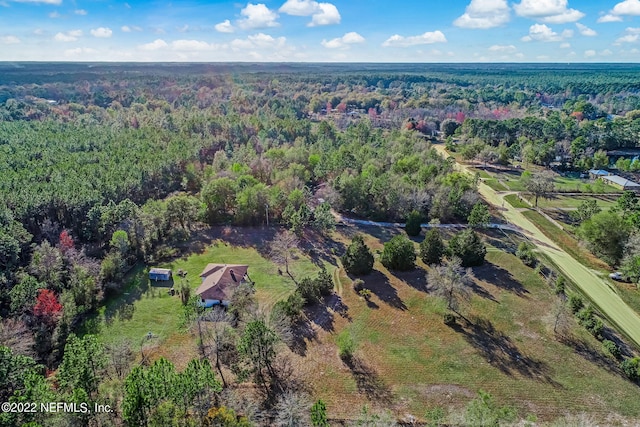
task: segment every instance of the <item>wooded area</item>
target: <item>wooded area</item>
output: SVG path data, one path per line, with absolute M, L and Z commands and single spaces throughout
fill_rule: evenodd
M 230 419 L 244 425 L 231 408 L 202 408 L 201 396 L 217 396 L 223 388 L 207 361 L 195 359 L 179 374 L 169 360 L 159 359 L 149 366 L 119 367 L 118 359 L 133 360 L 130 347 L 103 348 L 91 334 L 75 337 L 106 296 L 120 294 L 125 275 L 140 262 L 151 263 L 174 258 L 178 247 L 205 226 L 281 226 L 290 230 L 289 243 L 311 230 L 323 235 L 335 226 L 334 212 L 365 219 L 411 223 L 419 235 L 421 222 L 466 223 L 476 228 L 488 224 L 491 216 L 476 191 L 477 180 L 455 170 L 452 159 L 444 159 L 430 144 L 440 140 L 465 159 L 503 166 L 515 161 L 538 168 L 534 177 L 522 183 L 530 190 L 543 169 L 580 172 L 611 165 L 606 150 L 640 147 L 640 97 L 636 65 L 533 65 L 219 64 L 27 64 L 0 64 L 0 363 L 1 398 L 106 402 L 112 396 L 98 389 L 104 378 L 123 380 L 124 390 L 115 391 L 120 420 L 133 425 L 173 422 L 186 412 L 194 424 Z M 575 215 L 578 232 L 592 251 L 613 266 L 622 263 L 626 275 L 639 282 L 640 246 L 638 236 L 640 204 L 633 193 L 625 193 L 610 213 L 586 203 Z M 280 323 L 272 318 L 252 320 L 232 339 L 220 330 L 215 354 L 241 378 L 249 379 L 269 393 L 288 397 L 283 374 L 274 365 L 273 345 Z M 466 274 L 462 267 L 482 265 L 487 250 L 473 231 L 454 236 L 448 245 L 456 259 L 431 275 Z M 324 269 L 316 278 L 303 278 L 297 292 L 277 306 L 284 316 L 295 317 L 304 305 L 331 293 L 332 279 Z M 381 260 L 387 268 L 409 270 L 417 258 L 411 241 L 404 238 L 385 245 Z M 349 272 L 372 271 L 373 257 L 360 238 L 342 259 Z M 431 232 L 421 254 L 424 263 L 439 263 L 445 250 L 440 236 Z M 5 424 L 44 420 L 30 415 L 0 414 Z M 624 173 L 640 170 L 638 160 L 618 163 Z M 295 407 L 294 397 L 269 403 L 271 408 Z M 55 369 L 58 387 L 54 391 L 44 378 Z M 404 254 L 401 265 L 390 254 L 395 243 Z M 111 425 L 95 414 L 73 418 L 82 423 L 94 416 L 100 425 Z M 139 396 L 139 387 L 149 388 L 153 397 Z M 317 419 L 322 420 L 322 404 L 316 402 Z M 548 185 L 535 197 L 546 197 Z

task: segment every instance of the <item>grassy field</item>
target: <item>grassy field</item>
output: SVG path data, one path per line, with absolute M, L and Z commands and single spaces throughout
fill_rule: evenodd
M 530 208 L 531 206 L 525 202 L 520 199 L 517 194 L 510 194 L 503 197 L 509 203 L 515 208 Z
M 195 355 L 195 343 L 181 326 L 183 308 L 179 296 L 171 296 L 167 293 L 173 282 L 149 282 L 146 273 L 146 266 L 140 265 L 131 272 L 126 279 L 128 284 L 120 296 L 111 298 L 101 307 L 91 325 L 98 333 L 104 342 L 108 344 L 118 340 L 127 339 L 138 349 L 149 331 L 154 335 L 158 348 L 158 355 L 168 356 L 173 360 L 184 359 L 189 355 Z M 199 275 L 208 263 L 230 263 L 246 264 L 250 266 L 248 272 L 256 287 L 256 296 L 262 306 L 267 309 L 279 300 L 287 297 L 295 288 L 293 281 L 286 275 L 278 275 L 278 266 L 268 259 L 255 247 L 247 247 L 236 246 L 222 239 L 216 239 L 202 246 L 202 250 L 156 266 L 174 270 L 177 289 L 179 279 L 175 274 L 179 269 L 187 272 L 187 279 L 194 291 L 201 282 Z M 290 270 L 294 277 L 317 274 L 318 268 L 309 258 L 300 253 L 298 259 L 291 264 Z
M 421 419 L 427 410 L 438 407 L 461 408 L 482 389 L 492 393 L 499 403 L 517 406 L 521 418 L 533 413 L 541 420 L 548 420 L 570 412 L 590 412 L 602 418 L 614 412 L 631 418 L 640 416 L 640 402 L 637 398 L 638 387 L 621 377 L 614 363 L 602 353 L 598 342 L 574 323 L 569 338 L 560 341 L 553 333 L 552 304 L 556 297 L 540 277 L 513 256 L 497 250 L 489 250 L 487 265 L 473 269 L 478 279 L 471 302 L 463 306 L 462 312 L 469 321 L 459 320 L 456 327 L 445 326 L 442 321 L 445 305 L 441 299 L 431 296 L 425 285 L 425 268 L 421 267 L 412 272 L 398 273 L 389 272 L 376 261 L 375 272 L 362 278 L 372 294 L 370 303 L 360 297 L 351 289 L 351 279 L 342 272 L 339 277 L 343 291 L 341 298 L 342 311 L 333 313 L 330 323 L 313 324 L 316 334 L 308 343 L 304 354 L 294 354 L 297 368 L 313 387 L 316 396 L 328 402 L 331 417 L 349 417 L 365 404 L 390 408 L 398 415 L 411 414 Z M 349 333 L 357 345 L 354 362 L 344 363 L 337 355 L 336 338 L 343 333 Z M 381 245 L 375 237 L 367 236 L 367 242 L 374 247 Z
M 569 196 L 563 195 L 555 195 L 550 199 L 540 198 L 538 201 L 538 206 L 544 209 L 549 208 L 570 209 L 579 207 L 582 202 L 586 200 L 595 200 L 600 208 L 604 210 L 607 210 L 615 204 L 616 198 L 615 196 L 589 196 L 573 195 Z
M 351 279 L 340 269 L 332 270 L 339 295 L 330 298 L 322 305 L 306 310 L 307 329 L 314 332 L 305 334 L 304 344 L 291 350 L 282 345 L 283 355 L 291 360 L 297 374 L 305 381 L 314 399 L 321 398 L 328 403 L 330 418 L 353 419 L 364 405 L 374 408 L 390 408 L 398 418 L 410 413 L 422 420 L 426 411 L 433 408 L 460 409 L 476 396 L 479 389 L 489 391 L 500 405 L 517 406 L 521 418 L 533 413 L 541 420 L 549 420 L 567 413 L 589 412 L 603 419 L 610 413 L 631 417 L 640 417 L 640 402 L 637 398 L 638 388 L 624 379 L 615 366 L 601 351 L 600 346 L 584 329 L 574 324 L 570 335 L 562 342 L 553 333 L 553 320 L 549 313 L 555 297 L 547 284 L 515 257 L 490 246 L 486 265 L 473 270 L 477 278 L 472 299 L 460 310 L 467 320 L 459 320 L 455 327 L 444 326 L 445 303 L 428 291 L 425 277 L 427 268 L 420 260 L 415 270 L 401 273 L 387 271 L 376 259 L 375 271 L 362 279 L 373 294 L 368 302 L 353 291 Z M 149 286 L 143 265 L 130 274 L 130 284 L 121 297 L 111 299 L 99 313 L 99 334 L 106 343 L 128 337 L 137 347 L 148 330 L 158 336 L 151 357 L 166 356 L 181 369 L 189 359 L 197 356 L 195 338 L 180 328 L 181 305 L 179 298 L 167 295 L 167 287 Z M 277 274 L 277 266 L 263 256 L 265 239 L 252 233 L 254 243 L 239 244 L 233 237 L 204 240 L 193 253 L 160 266 L 187 271 L 193 287 L 197 286 L 202 268 L 209 262 L 250 264 L 249 274 L 256 283 L 258 300 L 266 308 L 293 290 L 291 279 Z M 348 364 L 339 359 L 336 341 L 339 334 L 350 334 L 357 346 L 354 360 Z M 375 254 L 393 233 L 391 229 L 373 233 L 364 228 L 366 242 Z M 293 275 L 298 277 L 315 274 L 317 267 L 302 253 L 292 266 Z M 333 234 L 338 245 L 348 243 L 356 229 L 350 227 Z
M 525 191 L 526 189 L 522 182 L 520 176 L 523 170 L 500 171 L 496 169 L 484 169 L 476 166 L 471 168 L 474 173 L 477 172 L 487 185 L 497 191 Z M 605 193 L 621 193 L 620 189 L 603 183 L 596 186 L 593 182 L 582 179 L 578 177 L 566 176 L 562 176 L 558 174 L 554 174 L 554 183 L 557 192 L 579 192 L 592 193 L 596 192 Z

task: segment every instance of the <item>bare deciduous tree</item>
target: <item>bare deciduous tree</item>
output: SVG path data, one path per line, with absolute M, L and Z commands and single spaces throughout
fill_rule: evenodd
M 293 258 L 296 251 L 299 247 L 299 240 L 291 231 L 284 231 L 277 234 L 272 241 L 270 247 L 270 254 L 272 259 L 279 264 L 284 265 L 286 273 L 295 281 L 289 270 L 289 265 Z
M 442 297 L 446 300 L 448 309 L 453 311 L 458 314 L 459 306 L 461 302 L 469 299 L 471 295 L 471 290 L 470 286 L 473 282 L 474 277 L 470 268 L 465 270 L 461 265 L 461 259 L 454 257 L 440 266 L 431 266 L 430 270 L 427 276 L 427 282 L 431 288 L 433 288 L 435 294 Z

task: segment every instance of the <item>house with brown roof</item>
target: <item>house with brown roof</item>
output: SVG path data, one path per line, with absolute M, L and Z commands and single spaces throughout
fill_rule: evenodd
M 201 284 L 195 292 L 200 298 L 200 304 L 205 307 L 211 307 L 217 305 L 228 306 L 230 301 L 231 296 L 239 284 L 249 281 L 248 274 L 248 265 L 224 264 L 208 264 L 204 269 L 200 276 L 202 280 Z

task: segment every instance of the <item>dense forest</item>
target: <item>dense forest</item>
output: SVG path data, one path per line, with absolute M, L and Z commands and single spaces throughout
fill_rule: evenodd
M 245 225 L 282 224 L 299 236 L 306 227 L 322 231 L 333 225 L 332 210 L 361 218 L 402 222 L 412 214 L 422 221 L 465 222 L 479 201 L 475 181 L 459 172 L 430 146 L 439 138 L 467 157 L 502 163 L 515 158 L 546 167 L 559 158 L 563 168 L 582 171 L 598 165 L 598 151 L 640 146 L 640 91 L 636 66 L 487 65 L 263 64 L 26 64 L 0 64 L 0 348 L 2 397 L 29 400 L 53 400 L 56 393 L 72 401 L 105 400 L 98 388 L 98 371 L 116 369 L 110 375 L 124 379 L 128 391 L 120 413 L 131 426 L 149 422 L 154 404 L 169 393 L 175 409 L 196 407 L 201 392 L 217 394 L 222 388 L 209 365 L 195 360 L 180 374 L 165 360 L 124 372 L 114 365 L 123 349 L 100 349 L 89 334 L 80 339 L 74 334 L 106 295 L 119 293 L 124 275 L 139 261 L 154 262 L 174 256 L 176 243 L 183 242 L 200 226 L 226 224 Z M 271 340 L 268 330 L 258 321 L 241 338 L 237 351 L 249 355 L 253 340 Z M 131 390 L 136 387 L 152 388 L 156 401 L 144 401 Z M 0 415 L 3 425 L 43 419 Z M 45 373 L 57 369 L 55 390 L 48 386 Z M 163 381 L 174 386 L 171 393 L 156 384 Z M 84 414 L 71 421 L 81 424 L 89 421 Z M 621 259 L 623 240 L 612 264 Z

